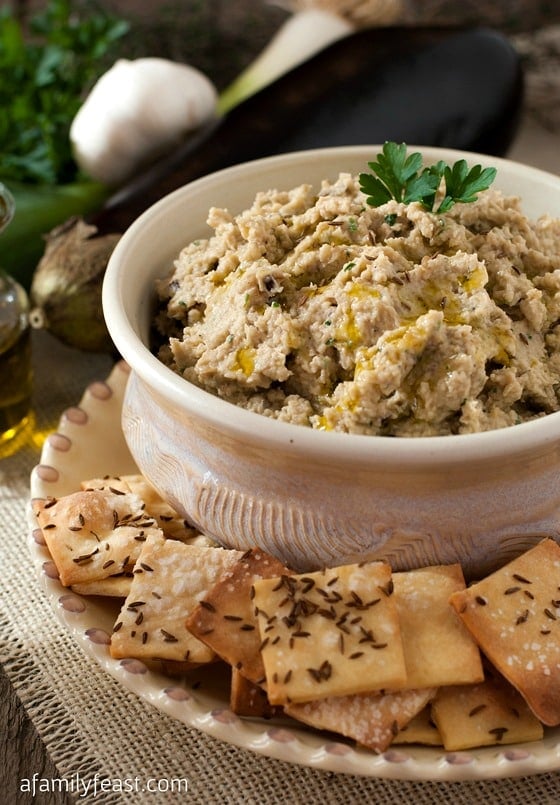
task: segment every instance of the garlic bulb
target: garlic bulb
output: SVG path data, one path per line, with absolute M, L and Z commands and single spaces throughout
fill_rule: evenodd
M 172 62 L 162 58 L 148 57 L 134 60 L 120 59 L 97 81 L 72 122 L 70 136 L 76 161 L 82 170 L 95 180 L 111 186 L 117 186 L 133 175 L 134 171 L 155 157 L 171 148 L 189 133 L 214 116 L 216 112 L 217 92 L 213 84 L 203 73 L 189 65 Z

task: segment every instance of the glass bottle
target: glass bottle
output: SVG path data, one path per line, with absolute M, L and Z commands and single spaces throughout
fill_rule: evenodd
M 11 277 L 0 269 L 0 459 L 10 455 L 17 449 L 17 439 L 30 423 L 31 415 L 32 374 L 31 357 L 31 335 L 28 315 L 29 307 L 27 295 L 22 287 Z
M 0 458 L 4 458 L 12 454 L 18 449 L 23 433 L 31 423 L 32 366 L 31 361 L 31 334 L 29 320 L 29 299 L 23 287 L 0 268 Z M 13 215 L 13 199 L 5 187 L 0 183 L 0 231 L 7 226 Z

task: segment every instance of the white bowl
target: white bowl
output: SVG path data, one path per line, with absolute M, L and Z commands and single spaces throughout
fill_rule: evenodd
M 125 438 L 140 469 L 164 496 L 203 531 L 235 549 L 258 545 L 300 570 L 383 556 L 397 569 L 460 561 L 468 577 L 488 572 L 545 536 L 560 537 L 560 413 L 495 431 L 456 436 L 399 438 L 324 432 L 276 421 L 234 406 L 189 383 L 161 363 L 148 349 L 155 278 L 167 274 L 180 249 L 189 241 L 211 233 L 205 222 L 208 209 L 216 204 L 237 213 L 250 204 L 258 190 L 289 187 L 336 177 L 339 171 L 360 172 L 379 151 L 377 145 L 298 152 L 239 165 L 199 179 L 165 197 L 143 214 L 125 233 L 111 257 L 103 288 L 104 313 L 113 342 L 132 369 L 125 397 L 122 422 Z M 513 162 L 476 154 L 414 146 L 423 152 L 426 161 L 466 159 L 471 164 L 493 165 L 499 169 L 495 186 L 509 194 L 522 196 L 524 212 L 532 219 L 545 212 L 560 218 L 560 178 Z

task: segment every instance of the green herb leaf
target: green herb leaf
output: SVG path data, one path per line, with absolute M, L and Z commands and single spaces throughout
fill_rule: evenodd
M 81 104 L 85 93 L 104 70 L 114 45 L 128 30 L 127 23 L 99 10 L 99 7 L 81 3 L 73 3 L 69 0 L 50 0 L 46 8 L 32 17 L 26 30 L 7 5 L 0 8 L 0 107 L 4 111 L 0 118 L 0 176 L 5 180 L 55 185 L 73 181 L 77 178 L 78 170 L 72 155 L 69 134 L 70 125 Z
M 368 163 L 371 170 L 377 175 L 377 179 L 366 173 L 360 175 L 360 180 L 368 189 L 364 191 L 376 199 L 384 199 L 383 203 L 391 198 L 399 200 L 404 200 L 409 181 L 416 176 L 422 162 L 421 153 L 414 153 L 407 156 L 406 145 L 388 141 L 383 146 L 382 153 L 377 155 L 377 162 Z
M 359 177 L 360 188 L 367 195 L 367 203 L 372 206 L 380 206 L 391 199 L 404 203 L 419 202 L 424 208 L 437 213 L 448 211 L 456 202 L 467 203 L 475 201 L 478 193 L 488 188 L 494 180 L 497 172 L 495 168 L 483 168 L 479 164 L 469 169 L 466 160 L 459 160 L 450 166 L 441 160 L 430 166 L 422 168 L 422 155 L 417 152 L 408 155 L 405 143 L 386 142 L 383 146 L 382 153 L 377 155 L 377 161 L 367 163 L 374 174 L 361 173 Z M 435 209 L 436 201 L 440 197 L 440 202 Z
M 428 168 L 424 168 L 420 174 L 412 178 L 408 184 L 403 201 L 407 203 L 418 201 L 428 209 L 432 209 L 435 199 L 436 193 L 441 183 L 443 167 L 442 163 L 438 163 Z
M 447 210 L 456 202 L 469 203 L 475 201 L 477 197 L 477 193 L 488 188 L 494 180 L 497 172 L 495 168 L 483 168 L 479 165 L 475 165 L 469 170 L 466 160 L 459 160 L 452 167 L 446 166 L 444 171 L 445 189 L 445 196 L 438 209 L 439 213 Z

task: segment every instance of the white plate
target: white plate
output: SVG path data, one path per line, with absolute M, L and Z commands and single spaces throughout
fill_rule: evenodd
M 379 755 L 285 721 L 281 722 L 241 719 L 229 710 L 227 689 L 218 676 L 214 679 L 193 673 L 181 679 L 172 678 L 151 669 L 138 660 L 116 660 L 111 658 L 107 644 L 119 606 L 106 599 L 83 598 L 61 586 L 29 507 L 30 548 L 38 577 L 56 614 L 69 631 L 70 637 L 109 674 L 143 699 L 177 720 L 233 745 L 285 761 L 330 771 L 373 777 L 409 780 L 468 780 L 511 777 L 560 770 L 560 729 L 548 730 L 543 741 L 450 753 L 440 749 L 399 745 Z M 121 432 L 120 413 L 129 368 L 121 361 L 106 380 L 91 384 L 85 391 L 79 406 L 68 409 L 62 414 L 57 432 L 47 437 L 39 463 L 31 475 L 31 497 L 59 496 L 76 491 L 81 480 L 108 474 L 124 474 L 137 471 Z

